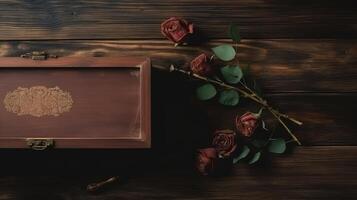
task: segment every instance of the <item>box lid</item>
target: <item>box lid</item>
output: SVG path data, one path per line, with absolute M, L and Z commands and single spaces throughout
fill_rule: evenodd
M 0 58 L 0 99 L 2 103 L 0 107 L 0 148 L 36 148 L 41 149 L 51 145 L 57 148 L 150 148 L 150 60 L 145 58 L 96 57 L 92 58 L 69 57 L 41 61 L 19 58 Z

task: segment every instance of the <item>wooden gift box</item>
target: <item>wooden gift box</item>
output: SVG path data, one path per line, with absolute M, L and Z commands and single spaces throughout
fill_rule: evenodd
M 57 148 L 150 148 L 150 105 L 150 60 L 146 58 L 131 58 L 105 57 L 83 58 L 68 57 L 55 59 L 41 60 L 36 60 L 20 58 L 0 58 L 0 65 L 0 127 L 0 148 L 29 148 L 40 150 L 52 147 Z

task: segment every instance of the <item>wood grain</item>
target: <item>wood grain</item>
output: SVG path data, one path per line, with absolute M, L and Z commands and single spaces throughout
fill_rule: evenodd
M 357 145 L 355 133 L 357 132 L 355 125 L 355 121 L 354 114 L 357 109 L 355 103 L 357 99 L 357 94 L 338 94 L 334 93 L 328 94 L 292 94 L 281 94 L 267 95 L 266 98 L 272 104 L 290 116 L 300 120 L 304 123 L 302 127 L 290 124 L 293 129 L 294 134 L 300 139 L 304 146 L 317 145 Z M 197 102 L 196 104 L 203 113 L 208 116 L 208 124 L 211 129 L 225 129 L 227 128 L 234 129 L 234 124 L 233 120 L 236 115 L 240 115 L 248 110 L 259 111 L 259 107 L 255 104 L 246 102 L 242 99 L 240 106 L 233 108 L 226 108 L 214 102 L 206 102 L 208 103 Z M 276 136 L 281 135 L 289 138 L 284 130 L 276 129 Z M 272 116 L 267 112 L 264 115 L 267 120 Z M 269 128 L 272 129 L 273 125 Z
M 227 26 L 232 22 L 239 24 L 243 38 L 355 38 L 357 31 L 356 25 L 357 11 L 354 1 L 348 0 L 319 1 L 277 0 L 244 0 L 240 1 L 222 0 L 189 0 L 171 1 L 155 0 L 147 1 L 143 0 L 133 1 L 124 0 L 116 1 L 99 1 L 81 0 L 77 1 L 31 0 L 18 1 L 14 0 L 5 0 L 0 2 L 0 40 L 63 39 L 127 39 L 150 38 L 162 38 L 159 29 L 160 22 L 171 16 L 179 16 L 194 22 L 204 34 L 211 38 L 227 38 Z
M 251 64 L 252 74 L 262 88 L 265 93 L 294 92 L 357 92 L 357 53 L 356 40 L 308 40 L 291 39 L 287 40 L 244 40 L 239 47 L 239 55 L 241 66 L 246 67 L 248 63 Z M 167 67 L 171 64 L 175 64 L 179 66 L 187 65 L 187 63 L 202 51 L 210 51 L 210 48 L 216 45 L 229 42 L 229 40 L 215 40 L 201 47 L 195 46 L 174 48 L 170 42 L 159 40 L 119 40 L 111 41 L 81 40 L 75 40 L 73 41 L 27 41 L 3 42 L 0 46 L 0 56 L 19 56 L 22 54 L 33 51 L 45 50 L 52 54 L 64 57 L 95 56 L 142 56 L 151 57 L 154 65 L 159 65 Z
M 312 147 L 296 148 L 292 154 L 275 157 L 264 166 L 251 167 L 241 164 L 235 166 L 231 175 L 224 177 L 211 178 L 198 176 L 188 168 L 187 163 L 179 163 L 177 159 L 169 159 L 169 157 L 159 156 L 154 157 L 148 156 L 137 161 L 141 163 L 151 160 L 144 165 L 139 164 L 126 170 L 118 171 L 119 174 L 125 174 L 131 171 L 135 171 L 135 176 L 131 176 L 129 181 L 114 185 L 103 193 L 96 195 L 85 194 L 85 183 L 100 179 L 108 171 L 112 170 L 117 166 L 124 166 L 117 154 L 108 152 L 95 153 L 90 151 L 80 153 L 71 151 L 61 155 L 60 159 L 55 159 L 59 154 L 55 152 L 44 155 L 31 155 L 35 157 L 27 157 L 26 161 L 31 158 L 35 161 L 40 158 L 48 158 L 47 163 L 58 165 L 47 166 L 41 176 L 31 176 L 23 177 L 11 175 L 11 172 L 18 174 L 12 170 L 0 179 L 0 198 L 8 200 L 17 199 L 55 199 L 62 200 L 73 199 L 100 200 L 121 199 L 231 199 L 296 199 L 355 199 L 357 183 L 355 177 L 357 177 L 355 156 L 357 152 L 357 147 L 331 147 Z M 43 175 L 55 169 L 57 175 Z M 74 177 L 68 176 L 80 170 L 81 174 Z M 28 171 L 28 166 L 19 166 L 15 169 L 21 168 Z M 88 166 L 94 169 L 100 169 L 101 171 L 89 171 Z M 111 162 L 113 165 L 105 165 L 106 161 Z M 58 174 L 68 174 L 59 178 Z M 84 165 L 90 160 L 91 165 Z M 16 154 L 22 156 L 21 151 Z M 68 157 L 65 155 L 73 155 Z
M 17 57 L 24 53 L 41 50 L 64 57 L 150 56 L 156 65 L 168 66 L 173 63 L 181 67 L 189 62 L 195 55 L 227 40 L 227 27 L 232 22 L 239 25 L 243 41 L 239 48 L 240 65 L 251 64 L 252 74 L 262 88 L 269 102 L 283 111 L 303 121 L 304 127 L 293 127 L 294 132 L 306 145 L 295 149 L 282 156 L 266 157 L 260 165 L 251 167 L 239 164 L 228 177 L 199 177 L 192 170 L 192 157 L 195 149 L 209 144 L 209 135 L 213 129 L 231 126 L 231 117 L 248 109 L 258 109 L 253 105 L 242 100 L 242 106 L 234 109 L 224 108 L 213 101 L 201 102 L 194 101 L 194 82 L 182 77 L 153 69 L 152 105 L 153 131 L 152 149 L 143 151 L 139 150 L 88 150 L 84 151 L 68 150 L 37 152 L 18 150 L 1 150 L 0 200 L 54 199 L 61 200 L 77 199 L 81 200 L 142 199 L 210 199 L 214 200 L 229 199 L 355 199 L 357 194 L 356 129 L 355 123 L 357 84 L 356 57 L 357 8 L 353 0 L 314 1 L 300 0 L 178 0 L 174 1 L 150 0 L 91 1 L 87 0 L 70 1 L 38 0 L 5 0 L 0 2 L 0 57 Z M 190 46 L 174 48 L 171 43 L 163 39 L 159 31 L 159 23 L 171 16 L 185 17 L 199 27 L 203 43 Z M 85 192 L 86 184 L 114 175 L 129 179 L 114 186 L 100 194 L 90 195 Z M 207 44 L 207 39 L 215 39 Z

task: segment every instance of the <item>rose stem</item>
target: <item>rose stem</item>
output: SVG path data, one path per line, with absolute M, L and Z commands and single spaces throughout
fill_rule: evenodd
M 268 108 L 270 111 L 278 120 L 283 126 L 290 135 L 297 143 L 299 145 L 301 145 L 301 143 L 297 138 L 291 131 L 287 126 L 276 113 L 275 111 L 271 110 L 270 109 L 272 108 Z
M 285 114 L 283 114 L 274 109 L 270 107 L 271 111 L 276 112 L 274 113 L 280 117 L 286 118 L 299 125 L 302 125 L 303 123 L 293 118 L 292 118 Z M 243 87 L 251 93 L 251 95 L 252 95 L 258 98 L 260 101 L 264 102 L 265 100 L 263 99 L 258 95 L 251 89 L 241 82 L 239 82 Z
M 281 117 L 285 117 L 290 120 L 300 125 L 303 124 L 295 119 L 291 120 L 291 118 L 286 115 L 282 114 L 268 105 L 267 102 L 255 94 L 254 92 L 251 94 L 239 88 L 226 84 L 223 82 L 211 79 L 188 71 L 176 68 L 173 64 L 170 67 L 170 71 L 177 71 L 187 75 L 192 76 L 198 79 L 207 81 L 208 82 L 230 89 L 235 90 L 241 93 L 245 97 L 250 99 L 261 105 L 269 110 L 273 115 L 283 126 L 290 135 L 297 143 L 299 145 L 301 145 L 301 143 L 297 138 L 291 131 L 287 126 L 281 119 Z

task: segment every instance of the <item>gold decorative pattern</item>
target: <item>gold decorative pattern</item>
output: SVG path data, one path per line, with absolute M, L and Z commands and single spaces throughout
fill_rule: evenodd
M 53 88 L 48 88 L 44 86 L 33 86 L 35 87 L 27 88 L 19 87 L 15 90 L 7 93 L 4 99 L 4 105 L 7 111 L 14 113 L 20 116 L 23 115 L 31 115 L 36 117 L 49 116 L 59 116 L 61 113 L 68 112 L 72 109 L 73 102 L 72 98 L 69 92 L 64 92 L 57 86 Z

